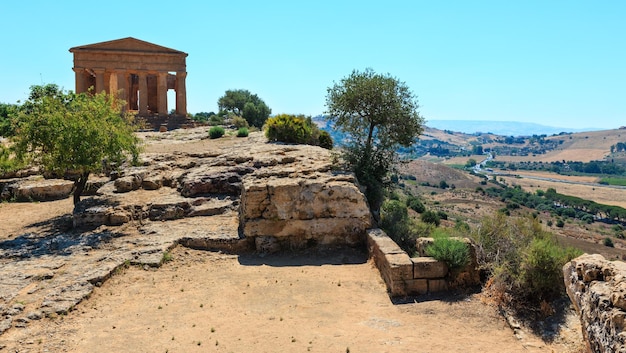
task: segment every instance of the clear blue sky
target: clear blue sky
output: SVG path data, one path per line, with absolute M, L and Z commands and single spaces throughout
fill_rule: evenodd
M 326 88 L 357 69 L 373 68 L 378 73 L 388 73 L 405 82 L 419 98 L 422 115 L 428 120 L 492 120 L 534 122 L 552 126 L 578 128 L 593 127 L 616 128 L 626 123 L 626 1 L 617 0 L 595 1 L 333 1 L 143 1 L 52 1 L 4 0 L 1 6 L 0 102 L 11 103 L 24 99 L 32 84 L 55 83 L 68 90 L 75 88 L 70 47 L 128 37 L 132 37 L 187 52 L 188 112 L 217 111 L 217 99 L 228 89 L 247 89 L 261 97 L 275 113 L 299 113 L 315 115 L 325 112 Z

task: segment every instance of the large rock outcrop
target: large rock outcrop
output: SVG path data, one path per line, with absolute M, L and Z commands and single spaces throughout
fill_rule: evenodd
M 580 317 L 584 335 L 591 352 L 604 352 L 626 353 L 626 334 L 624 330 L 626 315 L 626 264 L 620 261 L 609 261 L 599 254 L 590 255 L 586 254 L 573 260 L 563 267 L 566 290 Z
M 116 179 L 103 185 L 94 197 L 87 198 L 76 207 L 74 214 L 74 226 L 119 225 L 133 221 L 165 221 L 190 217 L 215 215 L 234 210 L 239 213 L 239 231 L 242 237 L 250 238 L 249 244 L 256 244 L 257 251 L 270 252 L 285 248 L 298 248 L 315 245 L 354 244 L 365 243 L 365 231 L 371 224 L 368 205 L 352 174 L 331 171 L 330 151 L 314 146 L 259 143 L 232 147 L 228 149 L 198 153 L 165 153 L 144 156 L 144 166 L 123 169 Z
M 316 173 L 305 177 L 287 177 L 251 178 L 244 182 L 241 203 L 240 223 L 243 233 L 249 237 L 275 237 L 278 242 L 291 247 L 301 247 L 311 243 L 327 245 L 332 244 L 355 244 L 363 242 L 365 231 L 370 225 L 370 213 L 364 196 L 355 185 L 355 181 L 352 175 L 325 173 Z

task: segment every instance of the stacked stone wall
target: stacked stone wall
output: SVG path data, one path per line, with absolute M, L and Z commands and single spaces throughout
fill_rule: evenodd
M 424 256 L 424 250 L 428 244 L 433 242 L 433 238 L 422 238 L 418 240 L 418 256 L 412 258 L 404 251 L 381 229 L 368 229 L 367 234 L 367 240 L 370 256 L 374 261 L 382 276 L 387 286 L 390 296 L 394 297 L 412 295 L 416 295 L 439 292 L 464 286 L 470 286 L 479 284 L 479 278 L 474 247 L 469 240 L 466 240 L 472 250 L 470 264 L 457 272 L 451 273 L 446 264 L 431 257 Z
M 583 333 L 590 351 L 606 353 L 611 352 L 626 353 L 626 333 L 624 329 L 626 322 L 626 264 L 620 261 L 609 261 L 599 254 L 590 255 L 586 254 L 573 260 L 564 266 L 563 271 L 567 293 L 580 317 Z

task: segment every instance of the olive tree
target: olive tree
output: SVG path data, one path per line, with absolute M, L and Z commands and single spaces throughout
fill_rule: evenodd
M 239 90 L 227 90 L 224 95 L 218 99 L 218 106 L 221 111 L 228 111 L 244 118 L 251 125 L 261 128 L 271 113 L 271 109 L 267 106 L 265 102 L 255 94 L 253 94 L 247 90 L 237 89 Z
M 371 68 L 361 72 L 356 70 L 327 89 L 326 103 L 327 109 L 326 116 L 336 129 L 347 135 L 342 150 L 343 158 L 355 173 L 359 181 L 366 186 L 366 195 L 374 212 L 378 213 L 383 197 L 383 191 L 390 171 L 396 158 L 396 149 L 401 146 L 407 147 L 413 144 L 422 132 L 423 119 L 418 112 L 419 107 L 417 98 L 410 90 L 406 84 L 388 74 L 384 75 L 375 73 Z
M 44 171 L 71 178 L 74 182 L 73 199 L 75 206 L 79 201 L 90 173 L 98 172 L 103 169 L 104 161 L 117 165 L 130 156 L 133 160 L 137 159 L 139 152 L 138 139 L 134 133 L 130 118 L 123 113 L 125 102 L 103 92 L 95 95 L 87 93 L 75 94 L 71 92 L 65 93 L 55 85 L 31 86 L 31 94 L 18 113 L 19 123 L 16 133 L 12 140 L 12 148 L 16 158 L 41 167 Z

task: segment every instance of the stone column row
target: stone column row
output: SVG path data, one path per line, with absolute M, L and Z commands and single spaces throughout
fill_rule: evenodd
M 95 76 L 95 93 L 99 93 L 103 91 L 113 92 L 117 92 L 120 98 L 129 102 L 130 72 L 126 70 L 106 70 L 103 68 L 97 68 L 89 70 L 81 68 L 72 68 L 75 72 L 76 88 L 76 93 L 88 92 L 90 80 L 87 75 Z M 157 80 L 157 86 L 156 95 L 157 107 L 150 107 L 156 109 L 159 115 L 163 116 L 168 115 L 167 98 L 167 94 L 168 86 L 167 82 L 168 72 L 158 72 L 156 76 Z M 187 115 L 186 87 L 186 72 L 176 72 L 176 83 L 175 87 L 176 95 L 176 113 L 180 115 Z M 138 109 L 140 115 L 148 115 L 150 96 L 148 90 L 148 71 L 139 71 L 137 74 L 139 82 L 139 103 Z M 108 88 L 105 82 L 105 74 L 109 74 Z

